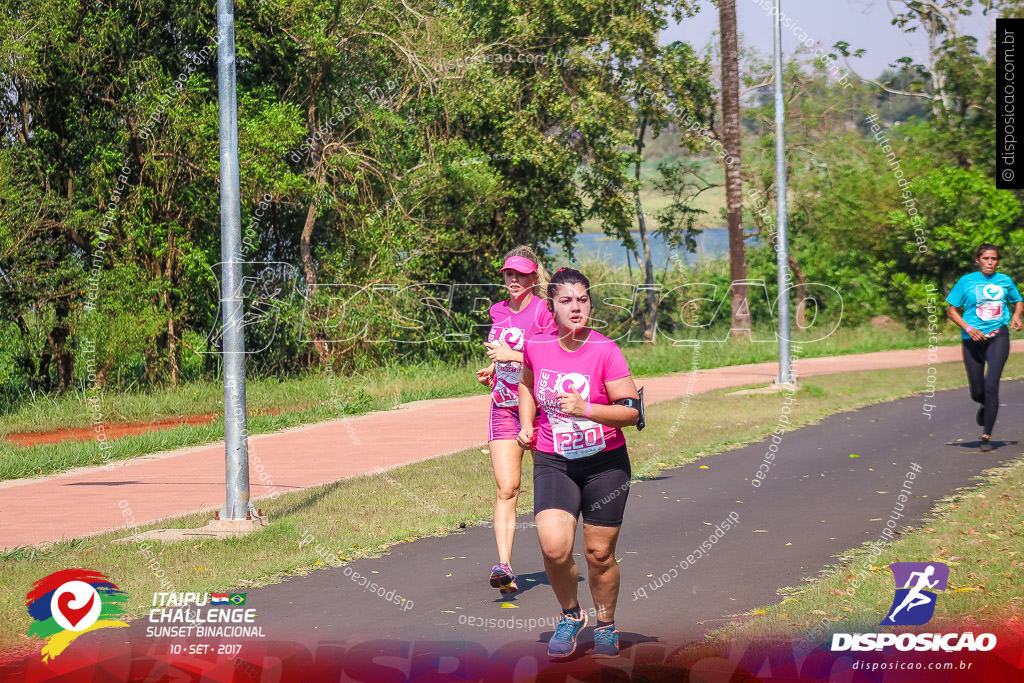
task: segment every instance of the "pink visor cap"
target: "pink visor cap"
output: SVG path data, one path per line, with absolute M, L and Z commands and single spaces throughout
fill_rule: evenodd
M 500 270 L 502 272 L 506 270 L 512 270 L 524 274 L 529 274 L 537 272 L 537 265 L 525 257 L 513 256 L 506 260 Z

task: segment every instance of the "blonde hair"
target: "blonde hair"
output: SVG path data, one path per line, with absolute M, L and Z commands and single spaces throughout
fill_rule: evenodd
M 532 292 L 534 296 L 546 301 L 546 295 L 547 285 L 550 279 L 549 275 L 544 266 L 534 251 L 529 246 L 523 245 L 519 245 L 508 251 L 504 258 L 506 260 L 512 257 L 520 257 L 525 258 L 537 265 L 537 282 L 533 285 Z

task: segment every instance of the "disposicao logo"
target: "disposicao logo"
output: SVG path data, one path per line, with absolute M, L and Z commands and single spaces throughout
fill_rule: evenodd
M 922 625 L 930 621 L 934 614 L 937 595 L 935 591 L 946 591 L 949 575 L 949 567 L 942 562 L 897 562 L 890 565 L 896 587 L 894 598 L 887 615 L 879 625 L 886 626 L 901 626 Z M 996 646 L 996 635 L 989 633 L 983 633 L 976 636 L 972 632 L 960 633 L 859 633 L 855 634 L 833 633 L 831 651 L 881 651 L 892 645 L 899 651 L 988 651 Z
M 53 573 L 36 582 L 28 594 L 26 603 L 29 614 L 34 620 L 27 635 L 42 638 L 48 641 L 42 648 L 43 662 L 54 658 L 60 654 L 79 636 L 90 631 L 108 627 L 128 627 L 127 623 L 116 618 L 123 614 L 123 604 L 128 598 L 127 594 L 119 589 L 104 575 L 94 570 L 73 568 Z
M 879 625 L 922 625 L 930 621 L 934 614 L 937 595 L 934 591 L 946 591 L 949 574 L 949 566 L 939 562 L 922 563 L 916 562 L 898 562 L 890 565 L 896 585 L 895 595 L 888 615 Z

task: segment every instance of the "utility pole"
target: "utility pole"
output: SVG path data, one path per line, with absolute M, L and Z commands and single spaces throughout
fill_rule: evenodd
M 222 263 L 220 301 L 223 325 L 224 408 L 226 480 L 226 497 L 218 519 L 232 521 L 252 519 L 258 516 L 250 500 L 247 440 L 248 435 L 245 381 L 245 347 L 243 334 L 242 269 L 240 198 L 233 0 L 217 0 L 219 133 L 221 217 L 221 259 Z
M 789 310 L 789 289 L 790 285 L 788 253 L 786 163 L 785 140 L 785 108 L 783 90 L 781 0 L 775 0 L 774 8 L 775 114 L 776 152 L 777 232 L 777 278 L 779 295 L 777 302 L 779 350 L 779 372 L 776 380 L 776 384 L 790 384 L 796 381 L 792 372 L 790 311 Z

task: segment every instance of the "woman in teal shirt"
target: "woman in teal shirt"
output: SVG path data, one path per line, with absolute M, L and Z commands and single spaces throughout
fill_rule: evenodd
M 1009 338 L 1008 323 L 1015 330 L 1022 330 L 1022 297 L 1014 283 L 1007 275 L 995 272 L 999 261 L 999 250 L 994 244 L 980 244 L 975 253 L 975 261 L 980 269 L 961 278 L 954 286 L 946 300 L 949 305 L 947 316 L 962 329 L 963 358 L 967 373 L 972 401 L 982 404 L 977 413 L 977 424 L 985 429 L 981 438 L 980 451 L 992 451 L 990 439 L 999 407 L 998 386 L 1003 367 L 1009 355 Z M 1010 303 L 1014 305 L 1012 320 L 1009 310 Z M 958 308 L 963 308 L 963 315 L 959 313 Z

